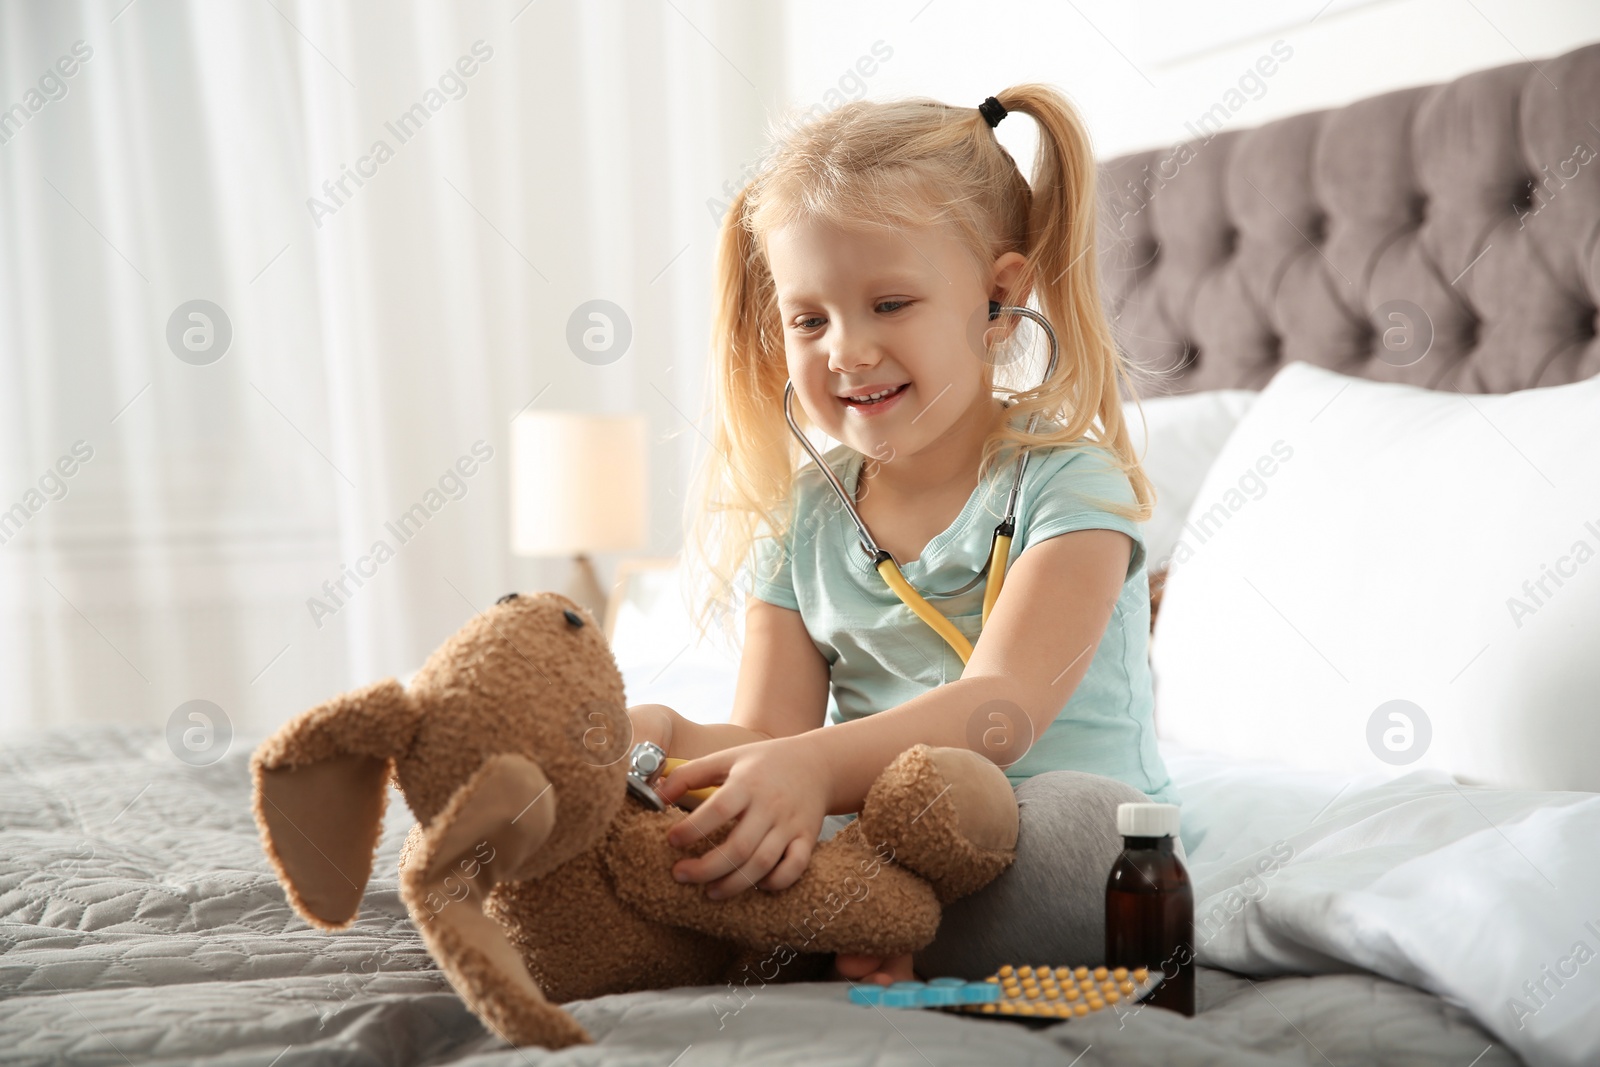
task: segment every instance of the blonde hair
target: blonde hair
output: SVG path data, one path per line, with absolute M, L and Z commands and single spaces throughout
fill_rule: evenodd
M 1030 115 L 1039 127 L 1038 147 L 1031 186 L 976 107 L 951 107 L 927 98 L 850 102 L 780 139 L 753 180 L 734 198 L 722 222 L 716 259 L 709 386 L 714 405 L 711 447 L 697 477 L 697 505 L 685 538 L 691 614 L 701 637 L 715 625 L 731 635 L 736 583 L 758 536 L 787 536 L 787 503 L 796 469 L 806 457 L 785 423 L 782 398 L 788 373 L 774 283 L 764 255 L 764 237 L 785 224 L 804 219 L 848 227 L 950 225 L 985 278 L 997 257 L 1014 250 L 1027 259 L 1004 305 L 1033 296 L 1058 336 L 1060 357 L 1049 382 L 1011 391 L 1012 406 L 982 447 L 980 479 L 1007 445 L 1082 447 L 1084 438 L 1105 448 L 1131 483 L 1138 505 L 1105 504 L 1135 522 L 1147 519 L 1154 496 L 1125 427 L 1119 387 L 1135 399 L 1134 374 L 1114 342 L 1099 294 L 1096 254 L 1096 166 L 1084 122 L 1061 91 L 1032 82 L 996 94 L 1008 112 Z M 792 408 L 802 430 L 812 427 L 798 402 Z M 1040 413 L 1038 432 L 1027 434 L 1028 415 Z

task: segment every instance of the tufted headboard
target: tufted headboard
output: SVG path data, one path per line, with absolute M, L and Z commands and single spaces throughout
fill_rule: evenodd
M 1600 373 L 1597 309 L 1600 299 L 1600 49 L 1597 43 L 1556 58 L 1480 71 L 1441 85 L 1406 89 L 1165 149 L 1122 156 L 1101 164 L 1101 284 L 1119 342 L 1134 364 L 1161 375 L 1159 383 L 1140 385 L 1141 395 L 1264 386 L 1281 364 L 1301 360 L 1350 375 L 1467 392 L 1499 392 L 1572 382 Z

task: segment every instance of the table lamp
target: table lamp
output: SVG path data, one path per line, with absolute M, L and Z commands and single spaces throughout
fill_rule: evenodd
M 526 556 L 571 556 L 574 565 L 563 594 L 590 610 L 597 620 L 605 617 L 606 597 L 588 554 L 607 551 L 636 552 L 647 545 L 647 417 L 641 414 L 611 415 L 564 412 L 530 412 L 517 416 L 511 428 L 511 539 L 513 552 Z

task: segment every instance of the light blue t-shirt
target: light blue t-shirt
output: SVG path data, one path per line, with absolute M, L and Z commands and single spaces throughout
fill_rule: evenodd
M 1176 793 L 1160 755 L 1152 720 L 1153 686 L 1148 661 L 1150 610 L 1143 535 L 1138 525 L 1096 504 L 1096 499 L 1134 504 L 1132 485 L 1101 445 L 1033 449 L 1020 493 L 1010 559 L 1012 565 L 1031 546 L 1055 535 L 1092 528 L 1119 530 L 1133 538 L 1134 550 L 1116 607 L 1086 673 L 1051 725 L 1007 772 L 1013 784 L 1046 770 L 1072 769 L 1120 779 L 1157 801 L 1176 803 Z M 795 517 L 782 549 L 773 537 L 758 538 L 753 552 L 754 574 L 746 587 L 759 599 L 800 612 L 807 631 L 830 665 L 830 720 L 839 724 L 899 705 L 961 675 L 964 666 L 956 652 L 893 594 L 861 548 L 853 522 L 821 472 L 810 463 L 795 475 L 790 503 Z M 975 645 L 980 634 L 984 583 L 949 598 L 929 596 L 965 586 L 984 564 L 1015 473 L 1015 450 L 1008 446 L 950 527 L 930 540 L 916 561 L 900 564 L 906 580 Z M 841 444 L 823 456 L 853 499 L 864 455 Z M 1060 665 L 1064 669 L 1078 652 L 1062 643 Z

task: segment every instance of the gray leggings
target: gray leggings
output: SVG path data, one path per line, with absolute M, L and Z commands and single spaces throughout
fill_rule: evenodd
M 1122 802 L 1147 802 L 1150 798 L 1124 782 L 1090 773 L 1063 770 L 1040 773 L 1014 786 L 1019 806 L 1019 836 L 1015 863 L 985 888 L 946 907 L 935 941 L 913 956 L 916 973 L 922 977 L 955 976 L 978 981 L 1006 964 L 1099 965 L 1104 955 L 1104 893 L 1107 875 L 1124 845 L 1116 829 L 1116 807 Z M 827 816 L 819 839 L 827 839 L 848 823 L 850 816 Z M 1181 840 L 1176 851 L 1183 857 Z

